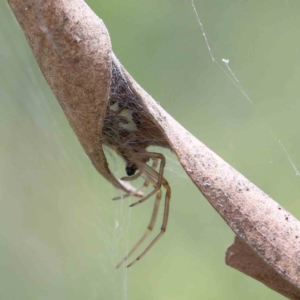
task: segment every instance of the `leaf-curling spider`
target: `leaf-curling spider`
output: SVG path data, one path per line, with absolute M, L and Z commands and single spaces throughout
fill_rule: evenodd
M 152 215 L 146 231 L 142 237 L 118 264 L 117 268 L 124 264 L 128 259 L 138 248 L 148 236 L 154 227 L 157 217 L 160 201 L 162 197 L 162 192 L 161 187 L 165 187 L 165 191 L 164 211 L 162 225 L 159 233 L 141 254 L 126 267 L 130 267 L 144 256 L 166 231 L 169 213 L 169 208 L 171 193 L 171 188 L 163 175 L 166 162 L 165 158 L 162 154 L 153 152 L 147 152 L 147 147 L 152 145 L 170 148 L 168 143 L 160 130 L 129 87 L 120 67 L 118 61 L 113 60 L 112 67 L 112 74 L 111 87 L 109 101 L 104 121 L 103 130 L 103 144 L 107 145 L 123 158 L 126 163 L 126 172 L 128 176 L 121 179 L 125 181 L 132 181 L 142 176 L 145 180 L 143 185 L 138 191 L 144 190 L 149 184 L 155 188 L 147 195 L 129 206 L 132 207 L 144 202 L 152 196 L 156 194 Z M 122 199 L 129 196 L 138 194 L 134 192 L 112 199 L 115 200 Z M 152 160 L 152 167 L 146 163 Z M 160 162 L 157 171 L 158 162 Z

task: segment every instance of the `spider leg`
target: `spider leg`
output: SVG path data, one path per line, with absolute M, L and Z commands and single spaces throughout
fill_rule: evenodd
M 121 178 L 121 180 L 126 181 L 131 181 L 141 176 L 142 174 L 142 172 L 139 172 L 134 175 L 130 177 L 125 177 Z M 126 193 L 128 194 L 123 194 L 123 195 L 112 198 L 113 202 L 115 200 L 123 200 L 123 199 L 133 195 L 133 193 Z M 136 190 L 135 193 L 138 192 L 142 191 L 144 188 L 145 183 L 142 187 L 142 188 Z
M 122 177 L 121 180 L 126 181 L 131 181 L 136 179 L 142 175 L 142 171 L 140 171 L 132 176 L 130 176 Z M 120 200 L 128 197 L 133 195 L 130 193 L 115 197 L 111 200 Z M 135 192 L 139 192 L 145 189 L 149 186 L 149 182 L 150 183 L 148 179 L 146 179 L 142 187 Z M 153 159 L 152 168 L 156 169 L 157 165 L 158 162 L 156 158 Z
M 116 267 L 118 268 L 124 264 L 128 259 L 139 247 L 145 240 L 152 231 L 156 221 L 159 208 L 159 204 L 161 199 L 162 193 L 161 188 L 162 184 L 166 191 L 165 196 L 165 206 L 164 211 L 163 220 L 160 232 L 140 255 L 127 266 L 127 268 L 131 266 L 143 257 L 152 247 L 156 243 L 166 230 L 168 220 L 169 212 L 169 208 L 171 193 L 171 189 L 167 181 L 163 178 L 163 174 L 165 163 L 165 159 L 163 155 L 158 153 L 136 153 L 134 162 L 137 166 L 140 174 L 135 177 L 142 176 L 145 178 L 145 182 L 142 188 L 152 184 L 154 187 L 153 191 L 149 193 L 150 194 L 129 206 L 134 206 L 139 204 L 149 199 L 152 195 L 156 193 L 156 197 L 152 214 L 149 224 L 146 231 L 140 239 L 127 254 L 118 264 Z M 154 160 L 152 167 L 149 166 L 144 162 L 150 159 Z M 160 164 L 158 173 L 155 169 L 157 166 L 157 162 L 160 158 Z M 136 159 L 137 156 L 143 159 Z
M 158 240 L 162 237 L 166 230 L 168 220 L 169 212 L 170 199 L 171 195 L 171 191 L 170 187 L 168 183 L 164 178 L 162 183 L 165 189 L 166 189 L 165 200 L 164 204 L 165 203 L 163 219 L 162 225 L 160 231 L 160 232 L 140 255 L 128 265 L 126 266 L 128 267 L 132 266 L 134 264 L 146 255 L 146 254 Z M 141 243 L 140 240 L 137 245 L 134 247 L 134 251 Z M 142 242 L 144 239 L 145 234 L 142 238 Z M 131 255 L 133 251 L 130 251 Z
M 138 153 L 135 155 L 144 158 L 150 158 L 154 160 L 160 159 L 161 163 L 160 164 L 158 173 L 155 169 L 154 169 L 144 163 L 138 162 L 137 163 L 138 167 L 142 170 L 142 176 L 145 176 L 147 181 L 147 179 L 152 181 L 152 183 L 155 187 L 148 195 L 130 205 L 130 207 L 132 207 L 142 203 L 147 200 L 158 191 L 161 187 L 163 179 L 163 173 L 165 165 L 165 158 L 162 154 L 158 153 L 149 152 L 145 153 Z
M 131 176 L 126 176 L 121 178 L 121 180 L 127 181 L 131 181 L 136 179 L 142 175 L 142 172 L 140 171 L 135 174 Z
M 159 204 L 161 199 L 161 190 L 159 190 L 156 195 L 156 199 L 155 201 L 153 210 L 151 218 L 148 226 L 146 231 L 142 237 L 140 239 L 132 248 L 122 260 L 117 264 L 116 268 L 118 268 L 124 264 L 128 259 L 136 250 L 143 242 L 148 236 L 151 232 L 152 231 L 156 221 L 159 208 Z
M 153 158 L 152 156 L 152 162 L 153 160 L 152 167 L 154 170 L 155 170 L 157 166 L 158 162 L 158 159 L 157 158 Z
M 139 170 L 139 172 L 135 174 L 136 175 L 122 177 L 121 180 L 126 181 L 131 181 L 136 179 L 140 176 L 142 175 L 142 170 Z M 153 161 L 151 168 L 156 169 L 157 165 L 158 162 L 156 158 L 154 158 Z

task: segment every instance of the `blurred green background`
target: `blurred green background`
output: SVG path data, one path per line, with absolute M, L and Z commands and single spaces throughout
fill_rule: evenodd
M 173 299 L 283 299 L 283 297 L 224 264 L 225 249 L 233 242 L 233 234 L 192 184 L 170 152 L 163 151 L 167 158 L 166 177 L 172 188 L 171 211 L 167 233 L 143 259 L 132 268 L 116 270 L 114 266 L 145 230 L 149 220 L 153 201 L 131 209 L 127 208 L 132 199 L 114 202 L 110 199 L 121 194 L 96 172 L 80 146 L 62 111 L 39 70 L 20 28 L 5 1 L 1 1 L 0 60 L 0 177 L 0 300 L 39 299 L 47 300 L 108 299 L 150 300 Z M 300 59 L 300 2 L 296 0 L 241 1 L 233 0 L 194 0 L 216 62 L 212 61 L 191 3 L 187 0 L 147 1 L 143 0 L 109 1 L 89 0 L 88 4 L 104 21 L 110 33 L 114 50 L 119 59 L 140 84 L 175 118 L 203 142 L 287 209 L 300 219 L 299 178 L 296 169 L 300 169 Z M 230 60 L 229 65 L 251 101 L 246 98 L 229 77 L 223 58 Z M 124 176 L 124 164 L 109 154 L 112 169 L 118 177 Z

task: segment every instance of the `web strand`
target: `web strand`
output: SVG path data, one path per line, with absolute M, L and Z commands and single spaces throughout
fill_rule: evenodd
M 261 115 L 257 110 L 252 100 L 243 87 L 239 79 L 232 70 L 229 65 L 229 59 L 222 58 L 221 61 L 225 64 L 226 68 L 225 70 L 214 56 L 213 52 L 208 40 L 208 37 L 204 29 L 204 26 L 199 16 L 197 9 L 195 5 L 194 0 L 191 0 L 191 4 L 202 33 L 208 51 L 213 63 L 216 63 L 217 65 L 231 82 L 235 85 L 242 94 L 248 101 L 257 114 L 261 120 L 269 129 L 269 133 L 274 141 L 277 141 L 273 130 L 269 124 L 265 121 Z M 282 143 L 281 140 L 278 140 L 278 143 L 285 156 L 286 156 L 288 161 L 296 173 L 296 176 L 300 176 L 300 174 L 296 166 L 291 157 Z M 288 6 L 287 0 L 285 1 Z

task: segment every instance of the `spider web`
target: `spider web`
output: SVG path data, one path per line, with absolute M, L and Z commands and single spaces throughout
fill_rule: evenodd
M 269 132 L 272 137 L 276 141 L 283 152 L 286 156 L 287 159 L 291 166 L 294 170 L 296 176 L 300 176 L 300 174 L 296 166 L 288 152 L 280 139 L 276 139 L 277 134 L 273 130 L 270 126 L 262 117 L 259 113 L 250 97 L 245 90 L 242 85 L 240 81 L 231 69 L 229 65 L 229 58 L 221 58 L 221 62 L 225 64 L 225 70 L 221 65 L 218 60 L 216 60 L 211 47 L 209 43 L 207 34 L 205 32 L 204 27 L 200 19 L 197 9 L 195 5 L 194 0 L 191 0 L 191 4 L 196 16 L 197 21 L 201 30 L 203 38 L 204 38 L 206 46 L 213 63 L 216 63 L 217 65 L 224 73 L 229 79 L 240 91 L 243 95 L 249 102 L 259 116 L 262 121 L 270 128 Z M 288 6 L 288 1 L 286 1 L 286 5 Z

